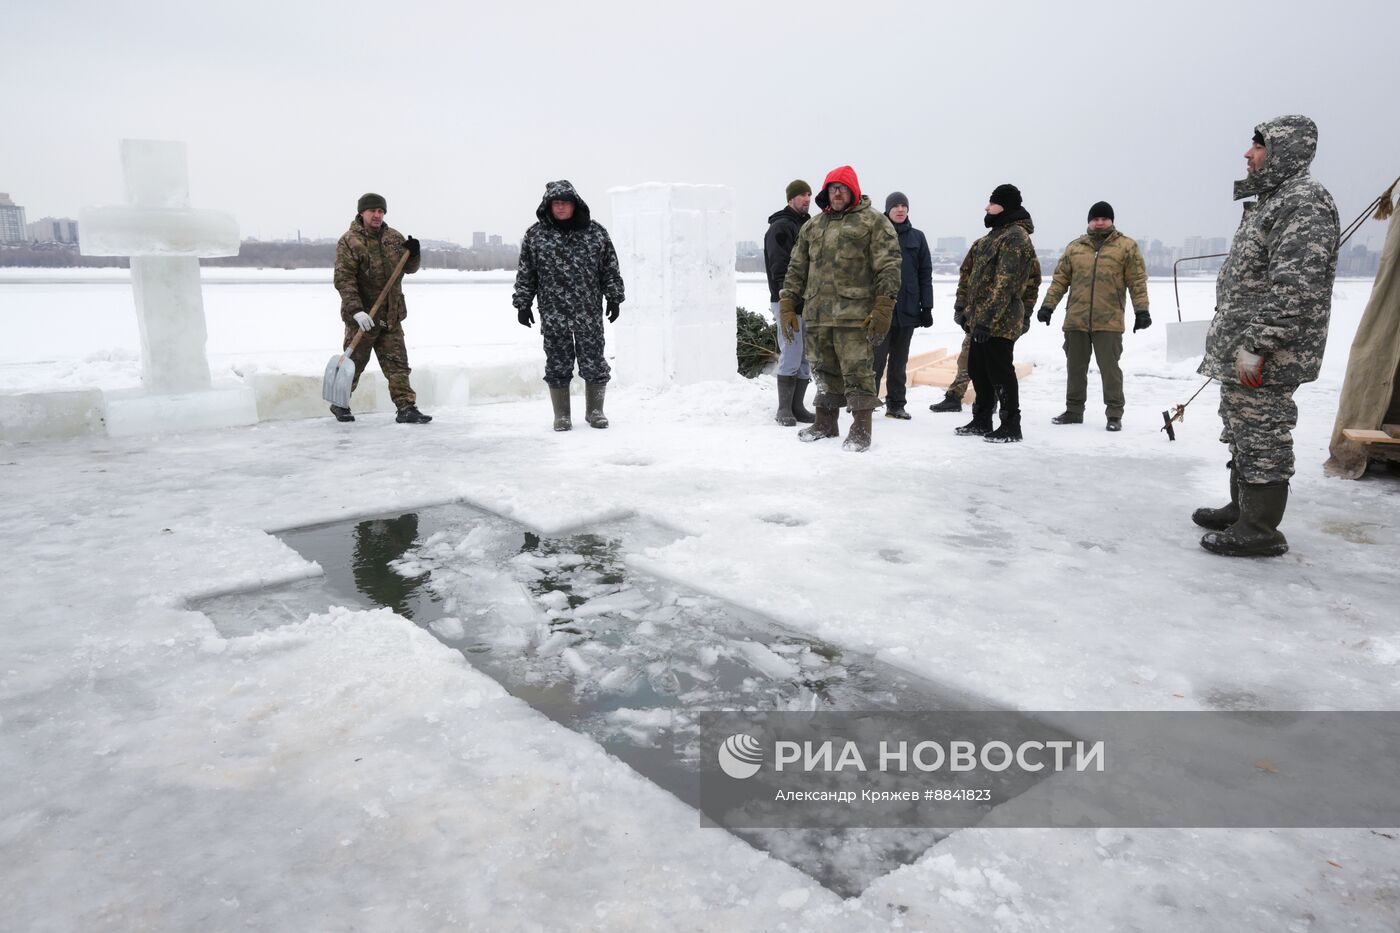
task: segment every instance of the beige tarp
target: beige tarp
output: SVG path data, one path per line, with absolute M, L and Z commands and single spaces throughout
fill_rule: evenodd
M 1396 380 L 1400 370 L 1400 212 L 1400 208 L 1390 217 L 1388 230 L 1372 294 L 1353 341 L 1330 446 L 1331 455 L 1323 468 L 1328 475 L 1355 479 L 1364 474 L 1369 457 L 1392 457 L 1395 448 L 1364 445 L 1343 438 L 1343 428 L 1377 429 L 1400 418 L 1396 398 Z

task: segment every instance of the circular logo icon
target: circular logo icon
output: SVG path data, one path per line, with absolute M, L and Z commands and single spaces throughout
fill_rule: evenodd
M 750 735 L 740 733 L 729 736 L 720 747 L 717 756 L 722 771 L 731 778 L 744 779 L 750 778 L 760 770 L 763 760 L 763 750 L 761 744 Z

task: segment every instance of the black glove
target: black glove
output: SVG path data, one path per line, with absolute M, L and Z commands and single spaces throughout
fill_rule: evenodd
M 1037 319 L 1049 327 L 1053 314 L 1053 309 L 1047 306 L 1042 306 L 1038 311 L 1036 315 Z
M 410 236 L 405 240 L 405 245 L 411 258 L 416 259 L 420 257 L 421 247 L 419 240 L 414 237 Z
M 953 319 L 955 324 L 967 331 L 967 323 L 965 313 L 962 308 L 956 308 Z
M 520 324 L 529 328 L 534 322 L 534 317 L 530 307 L 518 309 L 517 318 Z
M 992 335 L 990 331 L 985 325 L 979 324 L 972 331 L 972 338 L 973 342 L 978 344 L 986 342 Z
M 1133 332 L 1150 327 L 1152 323 L 1149 310 L 1135 311 L 1135 322 Z
M 620 303 L 612 299 L 607 299 L 606 304 L 606 311 L 608 322 L 612 323 L 616 321 L 620 314 Z
M 1027 333 L 1030 329 L 1031 315 L 1027 314 L 1024 319 L 1023 323 L 1023 327 L 1022 334 Z
M 919 327 L 924 328 L 931 327 L 933 322 L 932 311 L 932 306 L 926 306 L 920 308 L 919 323 Z

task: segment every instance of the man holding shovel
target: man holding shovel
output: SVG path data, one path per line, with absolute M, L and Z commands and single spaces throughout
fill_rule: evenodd
M 401 260 L 408 253 L 402 274 L 415 273 L 421 265 L 419 240 L 404 236 L 383 222 L 387 207 L 384 196 L 368 192 L 358 200 L 356 217 L 338 242 L 333 282 L 342 299 L 341 316 L 345 326 L 344 347 L 349 347 L 357 333 L 362 336 L 349 354 L 354 366 L 353 392 L 373 350 L 386 379 L 399 423 L 423 424 L 433 420 L 416 408 L 416 396 L 409 382 L 410 373 L 402 324 L 407 313 L 400 278 L 393 278 Z M 356 420 L 348 407 L 332 404 L 330 410 L 337 420 L 347 422 Z M 370 311 L 388 284 L 386 297 L 372 318 Z

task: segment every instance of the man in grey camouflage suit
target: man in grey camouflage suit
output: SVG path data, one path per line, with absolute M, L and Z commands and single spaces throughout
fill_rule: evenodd
M 1317 126 L 1307 117 L 1290 114 L 1258 125 L 1246 157 L 1248 177 L 1235 183 L 1234 199 L 1257 196 L 1255 201 L 1244 203 L 1243 217 L 1217 281 L 1217 308 L 1207 336 L 1205 357 L 1198 371 L 1221 382 L 1222 441 L 1230 446 L 1231 504 L 1219 509 L 1198 509 L 1192 516 L 1196 524 L 1213 530 L 1200 539 L 1204 549 L 1230 556 L 1276 556 L 1287 552 L 1287 541 L 1278 528 L 1285 511 L 1294 462 L 1291 432 L 1298 417 L 1293 396 L 1299 385 L 1317 378 L 1326 341 L 1338 249 L 1339 222 L 1332 195 L 1308 173 L 1317 145 Z
M 617 320 L 625 295 L 616 252 L 605 227 L 591 220 L 590 209 L 567 180 L 549 181 L 536 214 L 538 221 L 528 229 L 522 240 L 513 298 L 519 322 L 529 328 L 535 321 L 530 307 L 538 299 L 546 360 L 545 377 L 554 411 L 554 431 L 566 431 L 572 428 L 569 389 L 576 360 L 586 388 L 586 419 L 593 428 L 607 428 L 603 407 L 606 384 L 610 378 L 610 368 L 604 357 L 604 300 L 609 323 Z

